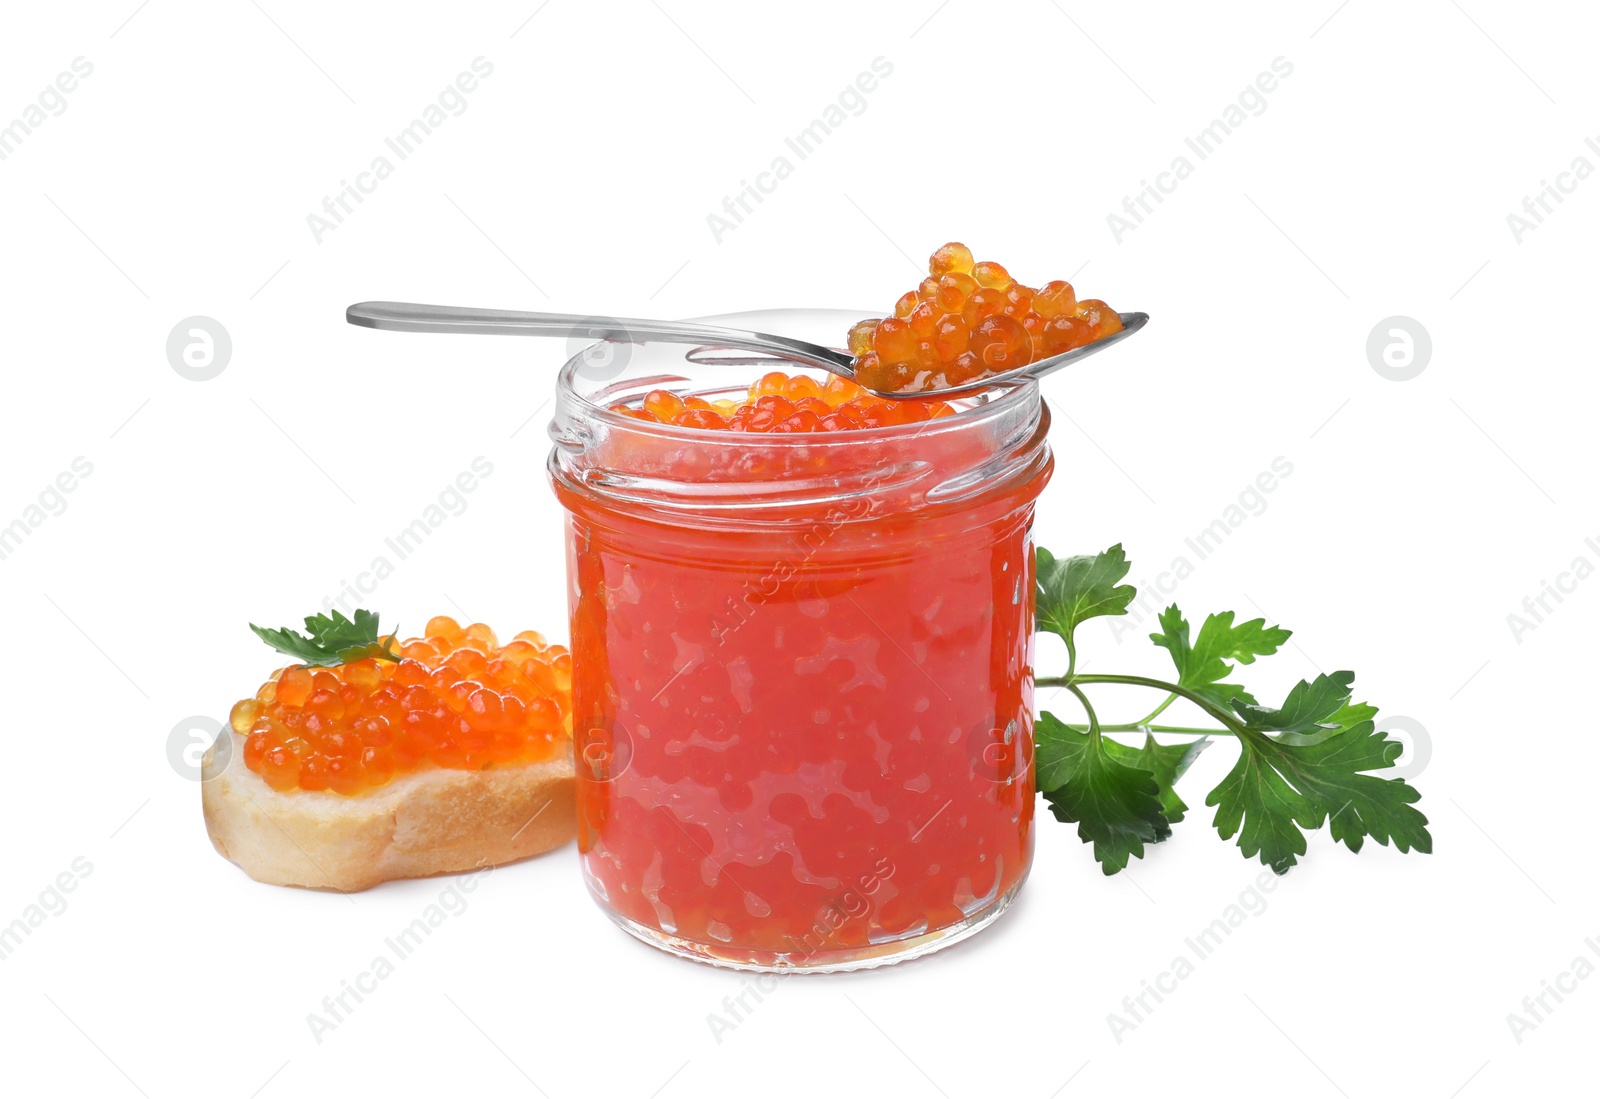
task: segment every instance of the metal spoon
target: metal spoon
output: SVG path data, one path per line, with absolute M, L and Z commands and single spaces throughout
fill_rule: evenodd
M 849 353 L 784 336 L 724 328 L 691 322 L 529 312 L 391 302 L 362 302 L 347 308 L 347 321 L 354 325 L 393 331 L 542 336 L 637 342 L 649 340 L 696 345 L 703 349 L 727 349 L 756 352 L 815 367 L 854 381 L 854 358 Z M 1149 319 L 1145 312 L 1120 313 L 1124 329 L 1087 345 L 1005 372 L 946 389 L 911 392 L 868 391 L 885 398 L 898 399 L 960 396 L 1026 376 L 1038 378 L 1105 349 L 1140 330 Z

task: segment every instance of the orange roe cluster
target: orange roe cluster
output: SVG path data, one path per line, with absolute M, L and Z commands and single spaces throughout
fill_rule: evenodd
M 664 389 L 648 392 L 640 405 L 614 404 L 610 410 L 640 420 L 689 428 L 764 433 L 821 432 L 911 424 L 954 414 L 954 409 L 942 401 L 915 399 L 887 399 L 875 396 L 850 380 L 832 374 L 821 383 L 809 376 L 770 372 L 751 385 L 744 400 L 722 399 L 711 401 L 695 396 L 681 397 Z
M 463 628 L 449 616 L 430 619 L 423 636 L 397 646 L 401 661 L 365 659 L 332 668 L 289 666 L 264 683 L 254 697 L 237 702 L 229 715 L 233 731 L 245 737 L 244 764 L 279 792 L 296 789 L 354 795 L 388 783 L 394 776 L 434 767 L 469 770 L 548 759 L 571 732 L 571 657 L 566 649 L 529 630 L 502 647 L 489 627 L 480 623 Z
M 929 259 L 929 277 L 897 301 L 892 318 L 861 320 L 848 331 L 848 349 L 856 358 L 856 379 L 864 386 L 882 392 L 915 392 L 963 385 L 1069 351 L 1122 330 L 1120 315 L 1099 299 L 1078 300 L 1071 284 L 1057 279 L 1035 289 L 1016 282 L 1001 264 L 989 261 L 975 262 L 968 246 L 954 241 L 941 246 Z

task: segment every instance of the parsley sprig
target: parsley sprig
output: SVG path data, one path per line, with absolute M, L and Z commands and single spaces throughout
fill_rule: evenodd
M 1137 591 L 1123 582 L 1131 566 L 1119 544 L 1099 554 L 1057 559 L 1044 548 L 1037 551 L 1037 628 L 1063 637 L 1069 657 L 1065 676 L 1036 678 L 1036 685 L 1065 687 L 1083 709 L 1085 722 L 1067 723 L 1045 711 L 1035 726 L 1037 784 L 1057 819 L 1075 824 L 1107 876 L 1119 872 L 1148 845 L 1166 840 L 1188 809 L 1173 787 L 1215 735 L 1230 735 L 1241 747 L 1237 763 L 1204 801 L 1216 809 L 1213 823 L 1220 835 L 1282 874 L 1307 852 L 1304 830 L 1327 826 L 1333 838 L 1358 853 L 1367 837 L 1403 851 L 1432 852 L 1426 817 L 1413 806 L 1421 795 L 1404 780 L 1373 774 L 1393 765 L 1404 745 L 1375 729 L 1376 707 L 1352 701 L 1353 672 L 1341 671 L 1295 684 L 1280 707 L 1265 706 L 1241 686 L 1226 681 L 1238 667 L 1275 653 L 1291 633 L 1258 619 L 1237 623 L 1232 611 L 1209 615 L 1195 635 L 1175 604 L 1161 614 L 1152 641 L 1169 652 L 1176 678 L 1078 673 L 1075 629 L 1091 617 L 1125 614 Z M 1103 725 L 1084 688 L 1098 685 L 1142 686 L 1166 693 L 1164 699 L 1139 721 Z M 1216 725 L 1203 727 L 1151 724 L 1179 699 L 1191 703 Z M 1111 733 L 1143 733 L 1143 744 L 1136 748 L 1107 737 Z M 1155 733 L 1201 738 L 1170 744 L 1158 743 Z
M 400 656 L 392 651 L 395 634 L 380 635 L 378 613 L 358 608 L 351 620 L 338 611 L 305 617 L 306 636 L 291 628 L 267 629 L 250 623 L 250 628 L 259 638 L 278 651 L 294 657 L 309 666 L 331 667 L 368 658 L 399 662 Z

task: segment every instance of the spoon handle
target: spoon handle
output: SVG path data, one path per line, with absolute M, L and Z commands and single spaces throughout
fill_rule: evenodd
M 347 321 L 354 325 L 392 331 L 561 337 L 591 341 L 605 339 L 628 342 L 657 341 L 764 352 L 847 375 L 853 361 L 848 354 L 795 339 L 763 333 L 742 331 L 692 322 L 533 312 L 392 302 L 362 302 L 347 308 Z

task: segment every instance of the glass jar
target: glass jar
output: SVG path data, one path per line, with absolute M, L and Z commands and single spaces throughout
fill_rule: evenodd
M 671 952 L 726 966 L 769 971 L 858 969 L 926 954 L 971 934 L 1001 914 L 1023 883 L 1032 855 L 1033 504 L 1053 470 L 1046 409 L 1032 380 L 955 402 L 956 414 L 905 426 L 815 434 L 750 434 L 680 428 L 628 418 L 608 408 L 656 389 L 735 399 L 766 369 L 806 370 L 765 360 L 691 361 L 681 345 L 606 343 L 576 355 L 560 373 L 549 472 L 567 521 L 580 853 L 588 886 L 599 904 L 628 933 Z M 712 320 L 838 345 L 857 313 L 796 309 Z

